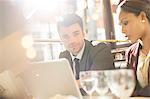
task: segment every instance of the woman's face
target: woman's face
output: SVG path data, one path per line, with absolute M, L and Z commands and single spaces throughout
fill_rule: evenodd
M 144 35 L 145 28 L 143 23 L 144 23 L 142 20 L 141 14 L 140 13 L 137 17 L 135 14 L 131 13 L 121 10 L 119 14 L 119 18 L 120 24 L 122 28 L 122 33 L 126 34 L 125 35 L 126 38 L 127 36 L 128 40 L 129 40 L 133 43 L 135 43 L 138 39 L 142 39 Z

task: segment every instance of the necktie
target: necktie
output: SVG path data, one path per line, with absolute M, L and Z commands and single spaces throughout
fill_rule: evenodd
M 74 60 L 75 64 L 76 78 L 77 81 L 79 78 L 80 66 L 79 59 L 75 58 Z

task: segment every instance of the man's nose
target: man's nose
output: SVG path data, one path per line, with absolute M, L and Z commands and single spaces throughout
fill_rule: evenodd
M 76 38 L 73 36 L 71 36 L 68 42 L 72 43 L 76 42 Z

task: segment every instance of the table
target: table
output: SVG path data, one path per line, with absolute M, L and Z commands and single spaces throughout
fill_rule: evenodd
M 120 99 L 116 97 L 106 96 L 95 96 L 91 98 L 94 99 Z M 122 99 L 150 99 L 150 97 L 128 97 L 130 98 L 124 97 L 126 98 L 120 98 Z M 83 99 L 90 99 L 90 97 L 88 96 L 84 96 Z

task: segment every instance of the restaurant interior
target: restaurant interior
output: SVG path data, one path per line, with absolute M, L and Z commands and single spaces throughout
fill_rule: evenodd
M 95 44 L 100 43 L 105 43 L 111 48 L 111 52 L 113 56 L 114 64 L 116 69 L 125 69 L 126 67 L 125 53 L 131 44 L 127 39 L 122 32 L 118 17 L 117 10 L 117 5 L 124 0 L 0 0 L 0 99 L 45 99 L 43 98 L 31 96 L 31 92 L 27 92 L 27 88 L 21 87 L 24 86 L 20 78 L 22 73 L 28 68 L 29 68 L 35 63 L 43 62 L 47 62 L 59 59 L 59 53 L 65 50 L 65 48 L 59 36 L 56 25 L 57 21 L 61 20 L 61 16 L 67 14 L 74 13 L 78 15 L 83 19 L 83 25 L 85 34 L 86 32 L 85 38 L 90 41 L 93 41 Z M 95 97 L 95 92 L 93 98 L 89 97 L 85 97 L 88 99 L 126 99 L 128 98 L 122 98 L 128 93 L 122 93 L 124 94 L 121 98 L 116 96 L 111 97 L 107 97 L 102 94 L 99 94 L 99 98 Z M 58 93 L 58 94 L 52 97 L 49 97 L 49 99 L 80 99 L 78 98 L 71 96 L 66 97 Z M 1 94 L 3 97 L 3 92 L 10 97 L 8 98 L 1 98 Z M 14 75 L 10 79 L 10 74 L 7 70 L 13 71 Z M 18 94 L 23 96 L 19 98 L 15 98 Z M 136 99 L 149 99 L 147 98 L 141 98 L 137 97 Z M 3 83 L 7 87 L 3 89 Z M 53 83 L 53 78 L 49 80 Z M 17 84 L 21 81 L 21 85 Z M 36 74 L 37 78 L 40 75 Z M 26 97 L 28 94 L 30 97 Z M 7 78 L 9 79 L 7 82 Z M 133 97 L 131 99 L 135 98 Z

